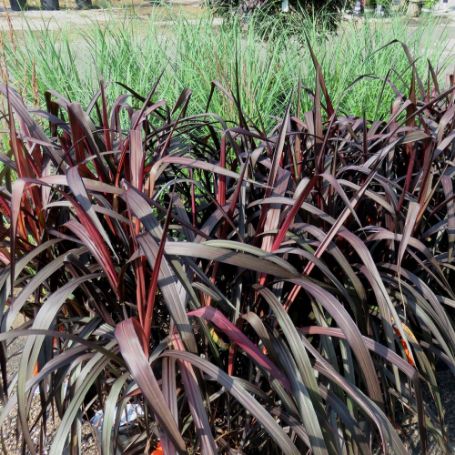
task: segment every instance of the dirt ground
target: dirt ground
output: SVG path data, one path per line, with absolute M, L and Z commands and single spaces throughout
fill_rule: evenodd
M 157 22 L 166 22 L 177 16 L 183 16 L 191 20 L 201 16 L 205 10 L 199 6 L 198 0 L 176 0 L 182 2 L 164 6 L 154 6 L 150 3 L 143 3 L 133 0 L 128 8 L 123 1 L 111 0 L 109 8 L 103 8 L 87 10 L 74 10 L 74 0 L 60 1 L 61 11 L 42 11 L 36 8 L 25 12 L 13 12 L 9 9 L 0 8 L 0 32 L 7 32 L 11 29 L 17 31 L 30 29 L 38 31 L 42 29 L 57 30 L 68 26 L 80 28 L 91 26 L 95 22 L 100 23 L 132 17 L 145 20 L 152 16 L 156 18 Z M 105 0 L 94 0 L 94 5 L 100 2 Z M 64 5 L 68 5 L 69 9 L 63 9 Z
M 3 425 L 0 441 L 0 455 L 21 455 L 21 439 L 18 431 L 17 410 L 15 409 L 10 413 L 7 424 Z M 7 350 L 8 360 L 7 359 L 8 380 L 11 382 L 17 372 L 19 366 L 21 353 L 25 342 L 24 338 L 19 338 L 10 343 Z M 82 426 L 82 449 L 84 455 L 99 455 L 95 441 L 95 436 L 90 424 L 84 423 Z M 47 424 L 48 441 L 51 440 L 60 422 L 56 413 L 54 416 L 50 415 Z M 30 422 L 37 418 L 41 409 L 39 395 L 36 394 L 31 404 L 30 411 Z M 38 425 L 31 433 L 32 439 L 38 447 L 40 434 Z M 45 450 L 42 455 L 47 455 L 47 450 Z M 2 402 L 0 400 L 0 410 L 2 406 Z

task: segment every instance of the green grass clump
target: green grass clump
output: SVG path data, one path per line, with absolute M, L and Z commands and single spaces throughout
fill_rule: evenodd
M 451 453 L 444 418 L 451 411 L 442 399 L 441 368 L 455 372 L 455 225 L 454 74 L 450 75 L 451 87 L 441 88 L 435 78 L 421 78 L 413 74 L 403 96 L 396 97 L 383 123 L 334 112 L 332 98 L 314 58 L 317 77 L 316 94 L 309 112 L 297 112 L 299 92 L 270 129 L 259 129 L 248 120 L 241 101 L 235 99 L 234 125 L 204 110 L 190 116 L 191 90 L 184 89 L 175 104 L 157 101 L 157 90 L 107 103 L 102 83 L 88 110 L 49 93 L 48 110 L 32 111 L 13 89 L 0 84 L 0 118 L 5 119 L 5 172 L 0 174 L 0 387 L 4 405 L 0 412 L 0 429 L 17 408 L 18 453 L 84 453 L 80 427 L 89 424 L 93 415 L 104 417 L 94 430 L 97 447 L 101 454 L 151 454 L 159 446 L 167 454 L 241 454 L 392 455 Z M 5 345 L 25 336 L 17 372 L 12 373 Z M 120 420 L 124 409 L 132 405 L 141 412 L 125 426 Z M 243 71 L 259 70 L 237 65 L 241 82 Z M 39 441 L 33 438 L 36 427 L 42 429 Z M 29 405 L 39 395 L 38 409 Z M 49 421 L 56 432 L 46 431 Z
M 411 77 L 410 65 L 400 44 L 396 43 L 379 50 L 394 39 L 405 43 L 417 59 L 416 68 L 423 71 L 429 58 L 435 68 L 443 67 L 447 40 L 444 32 L 435 40 L 435 28 L 442 29 L 434 20 L 416 25 L 403 18 L 394 18 L 388 21 L 367 20 L 353 23 L 342 23 L 335 32 L 319 18 L 298 15 L 294 26 L 264 25 L 251 20 L 247 28 L 235 19 L 216 26 L 213 18 L 206 17 L 193 22 L 180 17 L 166 26 L 152 17 L 146 22 L 139 18 L 114 19 L 105 24 L 94 23 L 89 29 L 50 31 L 28 31 L 4 44 L 6 62 L 13 86 L 21 88 L 23 96 L 36 103 L 39 94 L 51 88 L 71 100 L 76 99 L 87 105 L 90 101 L 90 93 L 96 92 L 100 78 L 111 82 L 120 81 L 140 93 L 146 93 L 162 72 L 158 95 L 170 101 L 176 100 L 183 87 L 191 87 L 193 92 L 191 110 L 196 113 L 205 109 L 212 81 L 217 81 L 227 89 L 239 92 L 246 114 L 268 126 L 274 124 L 274 116 L 279 115 L 288 101 L 289 95 L 298 85 L 313 91 L 315 82 L 306 37 L 320 59 L 327 86 L 338 109 L 354 115 L 383 120 L 389 113 L 391 103 L 396 96 L 392 87 L 384 82 L 387 77 L 396 89 L 403 92 Z M 235 120 L 235 106 L 224 96 L 215 96 L 209 109 L 230 120 Z M 108 90 L 111 101 L 123 91 L 122 87 L 111 85 Z M 311 107 L 311 96 L 300 97 L 301 108 L 304 112 Z

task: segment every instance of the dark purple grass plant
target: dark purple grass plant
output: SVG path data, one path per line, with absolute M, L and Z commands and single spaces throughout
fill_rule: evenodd
M 229 96 L 239 112 L 236 126 L 208 112 L 193 117 L 185 114 L 192 94 L 186 89 L 173 107 L 157 97 L 157 84 L 145 98 L 122 96 L 108 107 L 103 84 L 86 110 L 52 92 L 47 93 L 47 112 L 29 110 L 13 89 L 2 87 L 10 148 L 1 154 L 0 195 L 1 232 L 0 261 L 1 362 L 5 402 L 0 417 L 2 423 L 17 403 L 20 440 L 32 455 L 51 445 L 50 454 L 81 453 L 80 424 L 101 409 L 104 418 L 98 440 L 101 454 L 151 453 L 159 441 L 166 454 L 184 453 L 347 454 L 409 454 L 402 422 L 416 422 L 422 453 L 430 446 L 448 447 L 437 375 L 443 364 L 455 372 L 454 281 L 455 204 L 453 186 L 455 150 L 455 84 L 443 90 L 431 75 L 426 83 L 414 72 L 407 94 L 398 93 L 387 123 L 339 116 L 333 107 L 315 56 L 317 80 L 312 111 L 301 113 L 290 108 L 303 96 L 299 92 L 273 130 L 264 131 L 244 117 L 241 100 L 233 92 Z M 6 370 L 6 344 L 21 336 L 26 337 L 17 376 L 8 384 Z M 127 402 L 139 404 L 145 413 L 125 428 L 119 423 Z M 38 388 L 42 411 L 36 420 L 29 415 L 30 404 Z M 46 432 L 46 422 L 57 414 L 61 421 L 51 442 Z M 41 426 L 39 445 L 32 440 L 31 431 Z M 26 316 L 23 327 L 12 329 L 19 314 Z

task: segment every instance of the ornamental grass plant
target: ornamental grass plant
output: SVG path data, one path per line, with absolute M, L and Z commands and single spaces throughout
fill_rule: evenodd
M 0 411 L 1 424 L 17 406 L 20 441 L 29 453 L 81 453 L 81 425 L 99 411 L 103 417 L 97 441 L 101 453 L 151 453 L 160 446 L 166 454 L 185 453 L 345 454 L 410 453 L 405 421 L 418 431 L 421 453 L 449 449 L 438 378 L 441 367 L 455 371 L 454 292 L 455 205 L 453 186 L 455 147 L 455 75 L 442 87 L 431 64 L 422 74 L 406 46 L 410 71 L 405 91 L 393 86 L 395 99 L 387 105 L 388 115 L 375 120 L 336 109 L 323 70 L 310 47 L 315 83 L 311 89 L 298 84 L 287 94 L 281 114 L 270 128 L 246 110 L 241 61 L 236 65 L 232 87 L 215 80 L 203 111 L 190 89 L 183 89 L 173 104 L 162 98 L 160 77 L 144 97 L 131 87 L 110 103 L 104 83 L 85 106 L 53 91 L 44 92 L 46 109 L 32 108 L 11 86 L 2 85 L 3 119 L 8 123 L 0 182 L 1 243 L 0 248 L 0 362 L 5 406 Z M 21 336 L 25 340 L 16 376 L 8 382 L 6 345 Z M 127 404 L 134 404 L 144 411 L 126 428 L 119 423 Z M 227 119 L 211 111 L 216 97 L 223 97 L 233 113 Z M 29 406 L 38 392 L 42 412 L 32 420 Z M 57 417 L 61 420 L 54 435 L 46 433 L 46 422 Z M 30 435 L 36 427 L 41 429 L 38 443 Z M 26 321 L 17 328 L 18 315 Z
M 44 92 L 51 89 L 87 107 L 101 79 L 113 84 L 107 94 L 110 104 L 125 90 L 114 82 L 120 82 L 142 94 L 147 93 L 158 75 L 162 74 L 159 91 L 162 97 L 172 103 L 176 102 L 182 90 L 190 86 L 193 93 L 189 113 L 196 114 L 205 111 L 212 81 L 217 80 L 226 87 L 234 87 L 238 76 L 243 110 L 248 116 L 268 129 L 272 128 L 287 106 L 289 94 L 299 83 L 305 88 L 314 89 L 315 78 L 307 43 L 308 39 L 321 64 L 334 106 L 343 113 L 376 120 L 386 120 L 390 112 L 390 106 L 396 96 L 394 88 L 406 93 L 412 70 L 399 42 L 404 42 L 416 58 L 415 66 L 424 75 L 430 59 L 440 82 L 445 83 L 446 72 L 451 69 L 449 56 L 455 53 L 450 47 L 445 26 L 441 20 L 428 18 L 418 24 L 402 17 L 394 17 L 386 21 L 364 20 L 357 22 L 342 21 L 335 30 L 324 15 L 295 14 L 284 23 L 254 14 L 246 26 L 238 17 L 223 21 L 206 15 L 192 21 L 178 15 L 173 22 L 163 22 L 153 15 L 148 19 L 129 15 L 123 17 L 114 16 L 107 22 L 80 29 L 63 26 L 58 30 L 50 23 L 39 31 L 31 29 L 6 34 L 3 39 L 2 52 L 10 82 L 26 100 L 34 105 L 45 106 Z M 237 110 L 223 94 L 216 93 L 210 109 L 227 120 L 237 120 Z M 310 97 L 301 97 L 303 111 L 311 110 Z M 399 41 L 395 45 L 385 46 L 395 40 Z

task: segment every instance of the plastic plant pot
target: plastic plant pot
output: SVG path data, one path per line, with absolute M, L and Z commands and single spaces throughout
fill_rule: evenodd
M 361 16 L 363 12 L 363 7 L 361 2 L 359 1 L 361 0 L 357 0 L 354 7 L 353 12 L 354 16 Z
M 87 9 L 91 9 L 93 7 L 92 2 L 91 0 L 76 0 L 76 3 L 77 9 L 83 10 Z
M 378 17 L 384 17 L 385 15 L 385 11 L 383 5 L 377 4 L 375 10 L 375 16 Z
M 420 16 L 423 2 L 420 0 L 409 0 L 408 6 L 406 14 L 409 17 L 416 17 Z
M 41 5 L 42 9 L 46 11 L 59 10 L 59 1 L 57 0 L 41 0 Z
M 26 7 L 26 0 L 10 0 L 10 5 L 12 10 L 15 11 L 21 11 L 25 9 Z
M 364 14 L 368 16 L 370 16 L 374 14 L 375 9 L 376 5 L 376 1 L 374 0 L 364 0 Z

